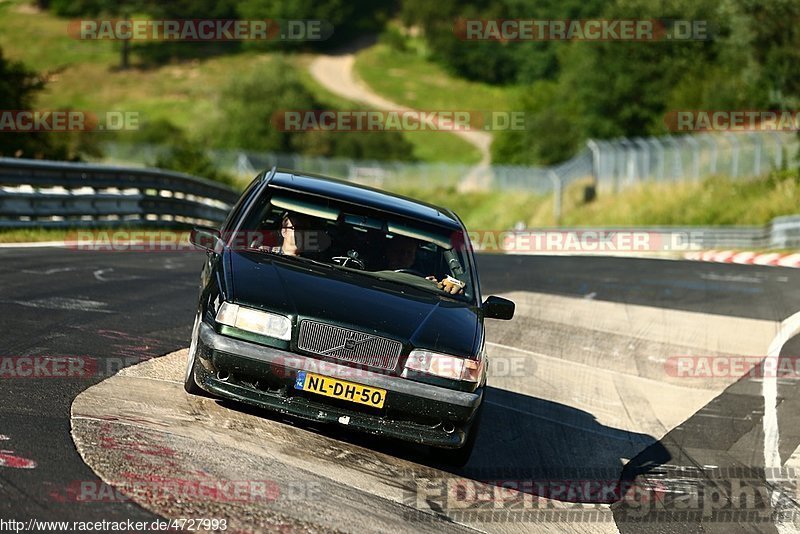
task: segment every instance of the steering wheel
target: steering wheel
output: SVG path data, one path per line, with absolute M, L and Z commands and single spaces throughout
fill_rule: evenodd
M 347 256 L 337 256 L 332 258 L 333 262 L 345 267 L 360 269 L 361 270 L 365 270 L 365 265 L 363 261 L 359 259 L 359 255 L 357 251 L 353 250 L 350 250 L 347 252 Z
M 418 271 L 413 269 L 404 268 L 402 269 L 398 269 L 394 270 L 394 272 L 399 273 L 404 273 L 418 276 L 424 278 L 425 276 L 424 274 Z

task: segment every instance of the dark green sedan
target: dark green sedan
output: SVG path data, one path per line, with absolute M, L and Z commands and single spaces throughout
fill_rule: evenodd
M 442 462 L 462 466 L 469 458 L 478 430 L 486 379 L 484 318 L 512 319 L 515 304 L 499 297 L 481 298 L 473 250 L 462 222 L 452 211 L 352 183 L 272 168 L 255 178 L 220 229 L 197 228 L 191 242 L 207 251 L 186 373 L 185 390 L 192 394 L 209 394 L 250 404 L 287 415 L 428 445 Z

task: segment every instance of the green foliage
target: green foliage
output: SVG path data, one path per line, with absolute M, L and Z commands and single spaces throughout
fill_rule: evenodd
M 529 85 L 517 104 L 530 115 L 532 130 L 521 132 L 500 132 L 494 150 L 497 162 L 531 163 L 549 163 L 564 157 L 564 147 L 571 143 L 577 148 L 588 138 L 660 135 L 670 133 L 664 120 L 665 114 L 675 110 L 712 109 L 794 109 L 800 96 L 798 77 L 790 75 L 800 58 L 800 5 L 782 0 L 770 0 L 756 3 L 743 0 L 720 2 L 713 0 L 677 0 L 657 10 L 650 0 L 618 0 L 606 8 L 603 18 L 666 18 L 709 21 L 713 39 L 702 41 L 617 42 L 576 42 L 564 45 L 558 55 L 559 73 L 552 91 L 543 91 L 540 84 Z M 548 130 L 548 136 L 535 135 Z
M 364 34 L 380 32 L 393 7 L 394 2 L 390 0 L 242 0 L 238 6 L 238 12 L 241 19 L 304 20 L 321 20 L 334 26 L 331 37 L 323 41 L 309 41 L 305 42 L 276 40 L 267 42 L 249 42 L 248 46 L 273 49 L 294 50 L 310 47 L 319 50 L 329 50 L 343 45 Z
M 367 132 L 340 132 L 331 134 L 333 147 L 332 154 L 343 157 L 368 160 L 400 160 L 407 161 L 414 160 L 413 154 L 413 145 L 398 132 L 381 132 L 376 134 Z
M 222 89 L 219 101 L 219 115 L 210 139 L 211 144 L 224 148 L 234 148 L 257 151 L 292 152 L 303 147 L 297 133 L 280 131 L 273 122 L 280 120 L 280 112 L 294 110 L 311 110 L 316 108 L 316 103 L 310 93 L 305 89 L 291 65 L 285 59 L 277 59 L 266 64 L 261 64 L 233 79 Z
M 0 110 L 30 110 L 33 105 L 35 94 L 44 88 L 44 83 L 36 73 L 28 70 L 23 64 L 6 60 L 0 49 Z M 0 137 L 0 156 L 23 156 L 30 157 L 48 149 L 49 145 L 46 138 L 42 135 L 37 133 L 2 133 Z
M 528 83 L 538 80 L 555 78 L 560 70 L 556 54 L 563 43 L 551 42 L 508 42 L 472 40 L 463 40 L 456 28 L 458 19 L 577 19 L 599 17 L 605 4 L 604 0 L 477 0 L 466 3 L 455 0 L 442 0 L 435 2 L 424 0 L 405 0 L 402 4 L 401 14 L 405 23 L 418 25 L 422 28 L 431 49 L 433 58 L 448 66 L 454 73 L 469 79 L 499 84 L 514 83 Z
M 590 137 L 646 136 L 669 133 L 663 118 L 668 111 L 691 109 L 795 109 L 800 103 L 800 79 L 795 72 L 800 59 L 800 3 L 792 0 L 680 0 L 615 0 L 611 2 L 568 0 L 475 0 L 465 3 L 449 0 L 432 3 L 422 0 L 405 0 L 401 6 L 404 23 L 421 27 L 432 57 L 458 76 L 491 83 L 520 85 L 520 96 L 513 108 L 528 113 L 528 130 L 498 132 L 492 149 L 495 163 L 552 163 L 567 158 Z M 707 21 L 712 39 L 692 41 L 662 39 L 655 42 L 525 42 L 461 41 L 452 25 L 459 19 L 645 19 Z
M 314 131 L 291 132 L 281 131 L 281 119 L 285 111 L 319 110 L 323 107 L 302 83 L 296 72 L 286 59 L 279 58 L 266 64 L 260 65 L 231 82 L 223 89 L 219 102 L 219 113 L 212 130 L 208 135 L 209 143 L 216 147 L 285 153 L 297 152 L 303 154 L 375 159 L 379 160 L 412 159 L 413 146 L 397 132 L 383 132 L 379 133 Z
M 50 9 L 57 15 L 66 17 L 87 16 L 96 16 L 113 6 L 113 3 L 108 0 L 50 0 Z
M 10 157 L 64 159 L 75 159 L 76 150 L 82 146 L 89 147 L 87 134 L 79 133 L 56 132 L 52 133 L 33 131 L 35 132 L 10 132 L 0 133 L 0 157 Z M 7 60 L 0 48 L 0 110 L 9 111 L 26 111 L 33 110 L 36 96 L 46 86 L 39 74 L 29 70 L 21 63 Z
M 387 46 L 391 49 L 400 52 L 404 52 L 408 51 L 407 39 L 399 30 L 396 26 L 388 26 L 381 34 L 379 37 L 379 43 Z
M 236 180 L 231 176 L 218 170 L 215 164 L 207 154 L 203 146 L 191 140 L 174 126 L 168 125 L 165 129 L 172 132 L 169 142 L 167 152 L 159 156 L 153 164 L 157 167 L 176 171 L 220 182 L 232 186 L 237 186 Z
M 580 118 L 570 97 L 562 92 L 557 83 L 550 81 L 542 81 L 534 84 L 519 99 L 519 108 L 526 113 L 525 129 L 513 131 L 497 131 L 492 148 L 492 161 L 519 165 L 529 164 L 531 160 L 543 164 L 553 164 L 569 159 L 579 148 L 582 141 L 580 130 L 576 126 Z
M 167 119 L 163 118 L 142 122 L 136 130 L 127 133 L 126 141 L 131 144 L 154 145 L 166 145 L 172 142 L 176 138 L 185 137 L 185 133 L 177 126 Z

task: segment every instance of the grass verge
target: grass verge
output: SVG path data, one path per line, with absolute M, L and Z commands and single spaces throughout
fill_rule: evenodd
M 644 184 L 627 189 L 615 196 L 599 191 L 596 199 L 589 203 L 583 203 L 583 189 L 588 182 L 576 183 L 564 190 L 561 226 L 621 226 L 625 227 L 665 225 L 688 226 L 745 225 L 766 225 L 775 217 L 800 213 L 800 172 L 796 170 L 778 172 L 750 181 L 738 181 L 719 176 L 708 178 L 698 183 Z M 512 228 L 518 221 L 531 228 L 555 226 L 552 196 L 542 196 L 521 192 L 459 192 L 454 188 L 396 188 L 395 192 L 454 209 L 471 230 L 500 230 Z
M 355 67 L 356 72 L 374 91 L 391 100 L 416 109 L 429 110 L 511 111 L 513 98 L 516 89 L 474 82 L 452 76 L 441 66 L 428 60 L 416 51 L 399 51 L 385 44 L 378 44 L 357 53 Z
M 78 232 L 91 232 L 100 243 L 106 240 L 114 240 L 123 241 L 126 235 L 134 239 L 158 239 L 162 237 L 166 240 L 172 240 L 169 236 L 174 234 L 182 243 L 188 243 L 190 231 L 185 228 L 144 228 L 132 227 L 62 228 L 37 228 L 0 229 L 0 243 L 6 244 L 40 242 L 57 242 L 66 243 L 77 239 L 86 240 Z M 123 232 L 115 237 L 115 232 Z

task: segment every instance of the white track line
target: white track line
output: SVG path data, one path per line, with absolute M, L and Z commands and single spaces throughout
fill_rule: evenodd
M 65 248 L 68 244 L 64 241 L 50 241 L 48 242 L 33 242 L 11 243 L 4 243 L 0 244 L 0 249 L 7 248 L 50 248 L 54 247 L 61 248 Z
M 763 371 L 762 393 L 764 400 L 764 416 L 763 420 L 764 444 L 764 462 L 767 482 L 773 487 L 771 498 L 773 509 L 777 508 L 780 498 L 781 492 L 778 480 L 781 476 L 780 472 L 782 465 L 779 446 L 780 442 L 777 413 L 777 377 L 778 361 L 783 345 L 789 340 L 800 332 L 800 312 L 797 312 L 782 322 L 778 333 L 771 343 L 762 367 Z M 776 521 L 776 528 L 781 534 L 795 531 L 793 526 Z

